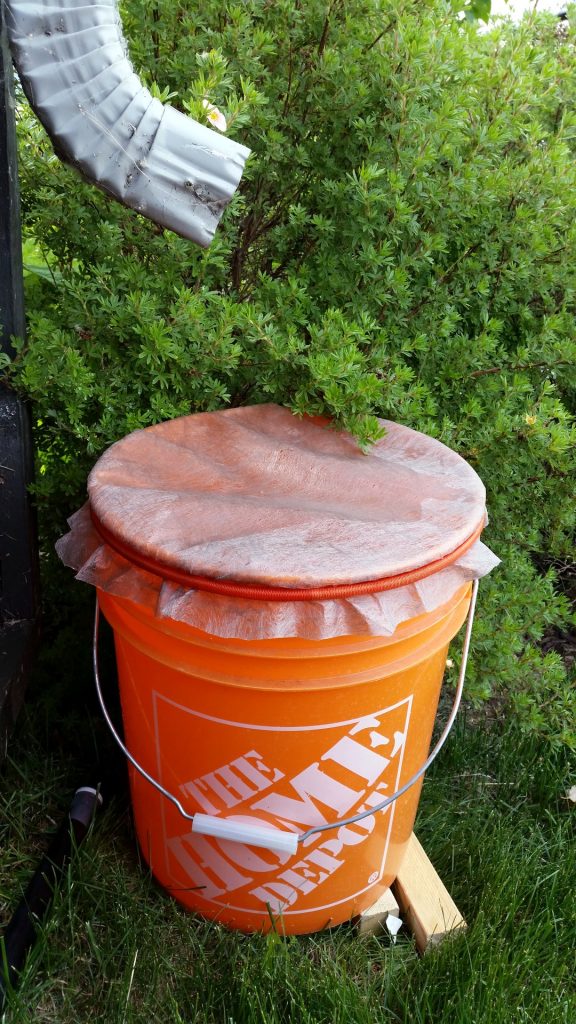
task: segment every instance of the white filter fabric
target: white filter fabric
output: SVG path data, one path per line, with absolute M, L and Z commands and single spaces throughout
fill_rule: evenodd
M 448 601 L 463 584 L 486 575 L 501 561 L 482 541 L 478 541 L 456 562 L 439 572 L 413 584 L 384 592 L 341 599 L 305 602 L 265 601 L 223 596 L 198 590 L 187 589 L 135 566 L 103 543 L 91 520 L 89 502 L 69 519 L 70 531 L 56 543 L 57 552 L 64 563 L 75 570 L 77 579 L 144 606 L 158 617 L 185 623 L 213 636 L 250 640 L 275 639 L 294 637 L 316 640 L 345 636 L 391 636 L 400 623 L 424 613 L 431 612 Z

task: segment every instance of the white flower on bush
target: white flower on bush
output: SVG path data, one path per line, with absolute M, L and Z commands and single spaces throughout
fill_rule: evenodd
M 212 104 L 207 99 L 203 99 L 202 103 L 207 113 L 207 118 L 210 124 L 222 132 L 225 132 L 227 128 L 226 118 L 218 108 Z

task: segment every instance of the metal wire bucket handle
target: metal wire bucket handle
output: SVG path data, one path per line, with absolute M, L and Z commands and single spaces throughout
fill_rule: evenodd
M 464 685 L 477 597 L 479 581 L 474 579 L 468 613 L 459 675 L 452 708 L 442 733 L 434 747 L 423 764 L 401 788 L 380 803 L 355 815 L 326 824 L 315 826 L 300 834 L 280 830 L 270 826 L 260 828 L 197 812 L 193 814 L 186 812 L 180 801 L 145 770 L 128 750 L 115 728 L 105 704 L 101 688 L 98 657 L 100 609 L 97 600 L 95 612 L 93 640 L 93 663 L 96 691 L 102 712 L 113 737 L 129 761 L 142 777 L 177 808 L 181 816 L 192 824 L 192 832 L 282 852 L 296 853 L 298 844 L 315 834 L 355 823 L 388 807 L 416 783 L 432 764 L 447 740 L 460 706 Z

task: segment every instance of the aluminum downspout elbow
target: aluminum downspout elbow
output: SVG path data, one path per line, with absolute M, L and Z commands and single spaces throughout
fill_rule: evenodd
M 134 71 L 130 61 L 115 0 L 99 0 L 98 4 L 77 0 L 6 0 L 7 25 L 14 62 L 27 98 L 48 133 L 59 156 L 106 193 L 160 225 L 204 246 L 209 246 L 224 209 L 238 186 L 249 150 L 152 97 Z

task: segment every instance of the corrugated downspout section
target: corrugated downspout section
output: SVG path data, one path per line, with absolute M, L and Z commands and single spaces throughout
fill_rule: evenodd
M 221 215 L 238 186 L 249 150 L 152 97 L 136 75 L 129 59 L 115 0 L 86 3 L 75 0 L 6 0 L 8 29 L 14 61 L 26 95 L 50 137 L 59 156 L 116 199 L 155 222 L 206 247 L 210 244 Z

